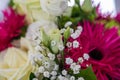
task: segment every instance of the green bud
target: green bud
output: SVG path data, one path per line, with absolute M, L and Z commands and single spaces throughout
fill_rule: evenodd
M 49 38 L 47 34 L 45 32 L 43 28 L 41 28 L 40 31 L 42 39 L 43 44 L 47 47 L 49 46 Z
M 70 27 L 69 27 L 65 30 L 64 35 L 64 39 L 67 40 L 70 36 Z
M 82 6 L 81 7 L 82 10 L 86 12 L 91 12 L 93 9 L 91 0 L 85 0 Z
M 59 30 L 58 29 L 55 29 L 51 30 L 51 31 L 49 35 L 51 43 L 50 47 L 54 54 L 55 52 L 55 54 L 58 53 L 59 49 L 58 48 L 59 44 L 62 44 L 62 37 Z M 52 44 L 52 42 L 53 42 L 53 43 Z

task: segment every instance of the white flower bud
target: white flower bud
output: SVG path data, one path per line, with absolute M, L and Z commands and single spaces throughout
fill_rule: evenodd
M 50 77 L 50 73 L 47 71 L 46 70 L 43 74 L 43 76 L 49 78 Z
M 66 76 L 67 75 L 67 71 L 65 70 L 63 70 L 62 73 L 62 75 Z
M 73 48 L 78 48 L 80 44 L 79 43 L 76 39 L 74 42 L 73 40 Z
M 43 73 L 45 70 L 43 66 L 40 66 L 38 70 L 40 73 Z
M 83 77 L 79 77 L 77 80 L 85 80 Z
M 75 80 L 75 78 L 76 77 L 72 76 L 71 75 L 70 80 Z
M 86 53 L 84 53 L 83 57 L 86 61 L 87 60 L 91 57 Z
M 73 59 L 69 58 L 66 58 L 65 63 L 69 65 L 73 63 Z

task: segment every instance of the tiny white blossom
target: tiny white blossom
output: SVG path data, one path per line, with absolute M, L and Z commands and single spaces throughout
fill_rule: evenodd
M 74 74 L 78 74 L 79 73 L 79 69 L 74 69 L 73 72 Z
M 62 70 L 62 75 L 66 76 L 67 75 L 67 71 L 66 70 Z
M 79 57 L 78 60 L 78 62 L 83 63 L 84 59 L 81 57 Z
M 33 73 L 35 74 L 34 75 L 37 77 L 40 75 L 38 71 L 37 71 Z
M 59 65 L 55 64 L 54 67 L 53 71 L 54 70 L 58 70 L 59 69 Z
M 28 57 L 29 62 L 30 61 L 33 66 L 37 65 L 36 64 L 35 59 L 35 55 L 29 52 Z
M 57 74 L 57 72 L 56 71 L 52 71 L 51 74 L 52 76 L 56 76 Z
M 70 21 L 66 22 L 64 26 L 65 28 L 71 26 L 73 24 L 71 23 L 73 22 Z
M 33 40 L 36 45 L 39 45 L 41 42 L 41 40 L 39 39 L 35 40 Z
M 89 60 L 90 56 L 86 53 L 84 53 L 83 57 L 85 60 Z
M 64 80 L 64 77 L 61 75 L 59 75 L 58 78 L 60 80 Z
M 77 35 L 79 34 L 73 33 L 72 32 L 71 36 L 74 40 L 75 39 L 79 37 Z
M 67 78 L 65 76 L 63 80 L 70 80 Z
M 72 63 L 70 66 L 71 69 L 74 69 L 76 65 L 76 63 Z
M 81 26 L 79 26 L 76 28 L 82 32 L 83 31 L 83 27 Z
M 75 78 L 76 77 L 72 76 L 71 75 L 70 80 L 75 80 Z
M 66 46 L 69 48 L 72 47 L 72 43 L 71 42 L 67 42 Z
M 33 53 L 29 52 L 28 51 L 29 55 L 28 53 L 28 58 L 30 61 L 35 59 L 33 58 L 35 57 Z
M 54 46 L 58 43 L 56 41 L 52 40 L 51 42 L 51 46 Z
M 37 78 L 33 78 L 32 80 L 39 80 Z
M 40 73 L 43 73 L 45 70 L 43 66 L 40 66 L 38 70 Z
M 74 29 L 70 28 L 70 33 L 72 34 L 74 31 Z
M 38 44 L 35 48 L 36 52 L 37 51 L 43 50 L 42 49 Z
M 79 77 L 77 80 L 85 80 L 83 77 Z
M 81 66 L 79 65 L 75 65 L 73 69 L 73 73 L 76 74 L 78 74 L 80 70 Z
M 79 43 L 76 39 L 74 42 L 73 40 L 73 48 L 78 48 L 80 44 Z
M 48 58 L 49 56 L 50 60 L 54 60 L 55 59 L 55 55 L 51 53 L 48 53 Z
M 46 70 L 43 74 L 43 76 L 49 78 L 50 77 L 50 73 L 47 71 Z
M 79 37 L 81 33 L 81 31 L 79 30 L 77 30 L 76 29 L 75 34 L 78 34 L 75 36 Z
M 56 78 L 56 76 L 53 76 L 49 79 L 51 80 L 55 80 Z
M 69 58 L 66 58 L 65 63 L 69 65 L 73 63 L 73 59 Z
M 40 61 L 42 61 L 44 57 L 43 54 L 37 53 L 36 55 L 35 53 L 35 58 Z
M 58 48 L 61 52 L 64 48 L 64 46 L 62 45 L 58 45 Z
M 60 30 L 61 34 L 65 32 L 65 28 L 64 28 Z
M 44 65 L 45 68 L 49 69 L 50 67 L 50 63 L 49 62 L 45 62 Z
M 82 67 L 80 65 L 76 65 L 75 68 L 80 69 Z
M 38 37 L 36 35 L 32 35 L 31 38 L 33 40 L 34 40 Z M 27 38 L 29 38 L 28 36 Z

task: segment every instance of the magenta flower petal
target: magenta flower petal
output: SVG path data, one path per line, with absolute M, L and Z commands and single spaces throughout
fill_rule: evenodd
M 0 51 L 1 51 L 10 46 L 11 46 L 10 41 L 11 43 L 12 39 L 16 37 L 20 34 L 21 30 L 19 30 L 23 27 L 24 23 L 24 16 L 21 16 L 15 13 L 15 11 L 11 8 L 8 9 L 4 11 L 3 10 L 4 17 L 3 21 L 0 22 Z
M 118 29 L 113 27 L 112 29 L 108 29 L 104 28 L 104 25 L 100 24 L 93 24 L 86 21 L 85 21 L 83 25 L 82 24 L 83 28 L 83 31 L 81 35 L 76 39 L 72 39 L 70 36 L 69 42 L 74 42 L 72 41 L 76 40 L 80 43 L 80 47 L 78 48 L 66 48 L 65 50 L 66 54 L 65 57 L 69 57 L 73 59 L 76 63 L 78 59 L 80 56 L 81 58 L 84 53 L 88 53 L 90 57 L 90 59 L 86 62 L 82 64 L 83 69 L 84 68 L 86 63 L 89 64 L 91 64 L 96 75 L 98 79 L 99 80 L 119 80 L 120 78 L 120 36 L 118 34 Z M 80 48 L 81 46 L 82 48 L 82 49 Z

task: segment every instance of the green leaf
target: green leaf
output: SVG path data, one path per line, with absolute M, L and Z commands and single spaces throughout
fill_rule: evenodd
M 47 34 L 45 32 L 43 28 L 41 28 L 40 31 L 41 32 L 42 40 L 43 44 L 47 47 L 49 46 L 49 38 Z
M 32 79 L 36 77 L 35 76 L 32 72 L 30 75 L 30 80 L 34 80 Z
M 80 71 L 80 73 L 75 75 L 75 77 L 78 77 L 76 78 L 81 77 L 82 77 L 86 80 L 97 80 L 96 76 L 93 71 L 92 68 L 93 67 L 88 67 L 88 68 Z
M 67 41 L 70 36 L 70 27 L 69 27 L 65 30 L 64 34 L 64 38 L 65 42 Z
M 27 31 L 28 26 L 26 24 L 23 28 L 22 26 L 21 33 L 21 35 L 19 36 L 25 37 L 25 35 Z

